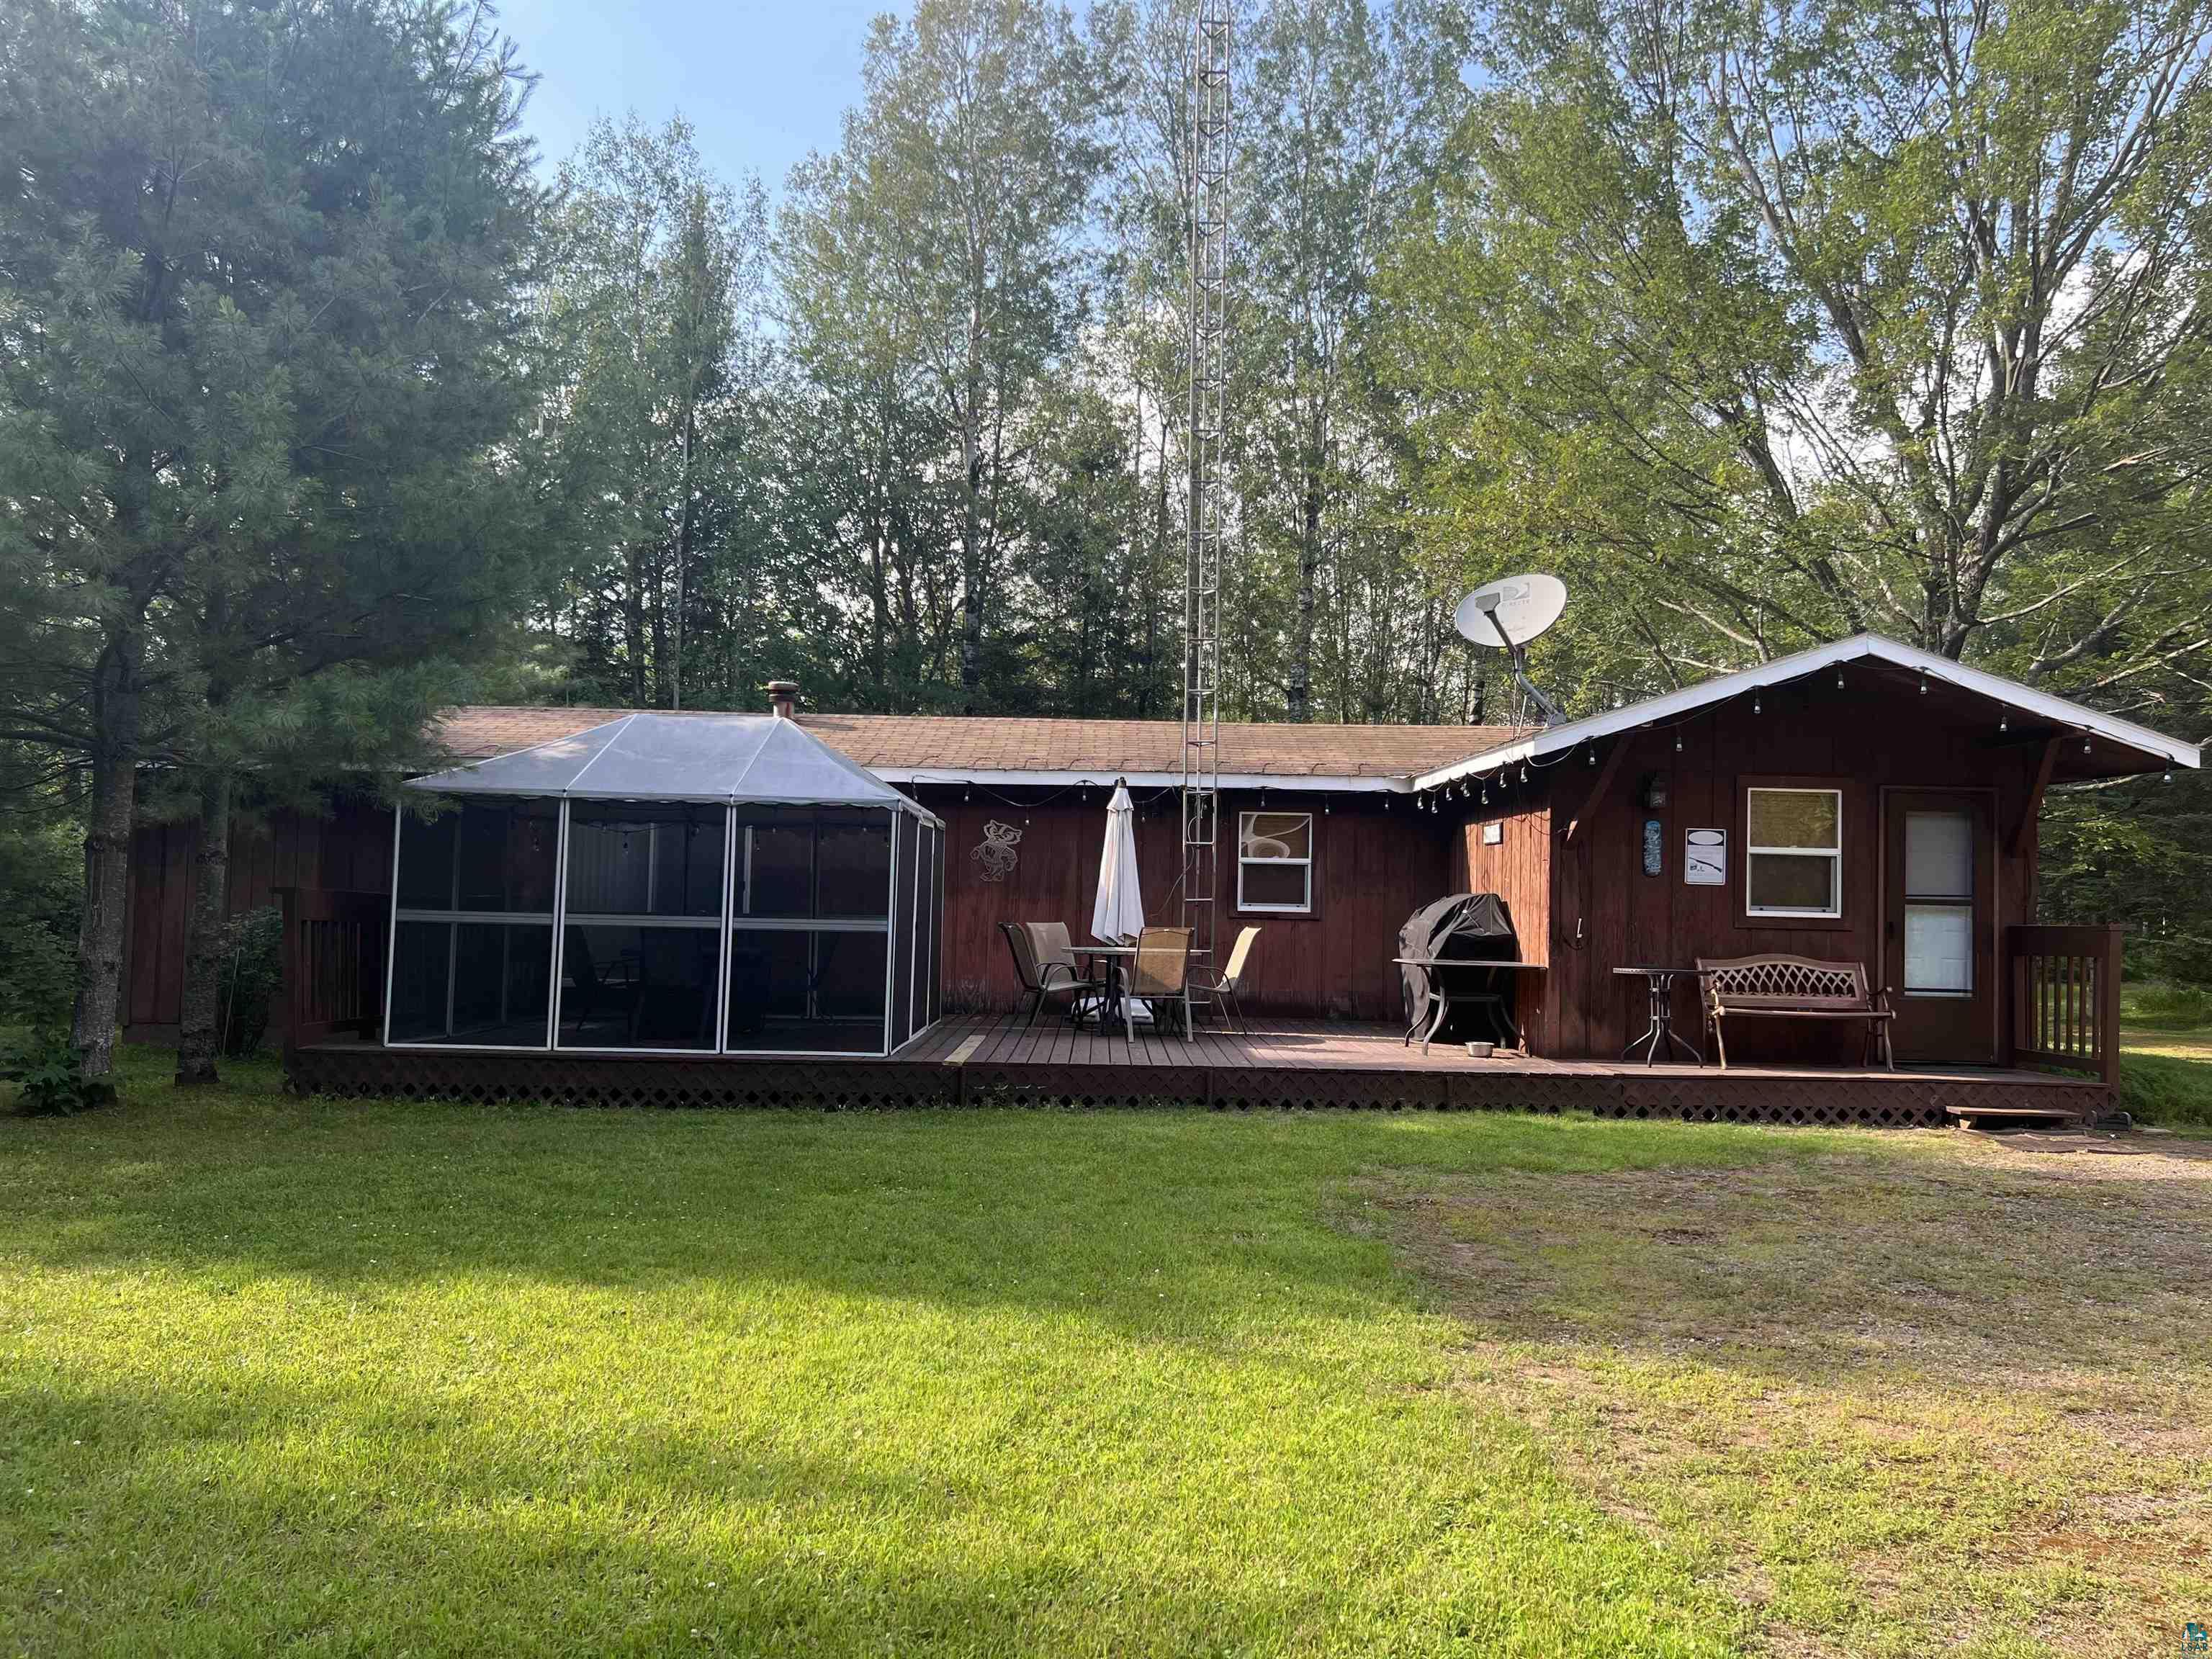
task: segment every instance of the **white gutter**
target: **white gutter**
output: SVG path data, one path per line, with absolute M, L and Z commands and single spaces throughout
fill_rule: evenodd
M 983 784 L 1000 787 L 1057 787 L 1090 786 L 1109 788 L 1119 780 L 1133 788 L 1180 787 L 1183 781 L 1181 772 L 1139 772 L 1109 768 L 1096 771 L 935 768 L 925 769 L 872 766 L 866 769 L 887 783 L 946 786 Z M 1391 793 L 1409 793 L 1414 786 L 1409 775 L 1223 773 L 1218 781 L 1223 790 Z
M 1860 635 L 1710 680 L 1675 692 L 1531 733 L 1519 740 L 1415 777 L 1410 787 L 1422 791 L 1522 762 L 1535 762 L 1624 732 L 1665 723 L 1756 690 L 1774 686 L 1855 661 L 1875 659 L 1924 675 L 1928 679 L 1967 690 L 2041 720 L 2158 758 L 2170 765 L 2195 769 L 2201 765 L 2200 748 L 2126 720 L 1878 635 Z

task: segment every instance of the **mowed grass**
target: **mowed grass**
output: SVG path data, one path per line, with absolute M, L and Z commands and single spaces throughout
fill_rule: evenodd
M 2123 1025 L 2118 1104 L 2142 1122 L 2182 1128 L 2212 1129 L 2212 1028 L 2180 1029 L 2141 1028 Z
M 1882 1136 L 1439 1115 L 674 1114 L 291 1101 L 264 1066 L 207 1096 L 169 1091 L 160 1056 L 137 1055 L 121 1108 L 70 1121 L 0 1120 L 0 1646 L 7 1652 L 1718 1655 L 1742 1652 L 2023 1654 L 2157 1650 L 2212 1606 L 2204 1571 L 2208 1168 L 2181 1158 L 2018 1152 L 1940 1133 Z

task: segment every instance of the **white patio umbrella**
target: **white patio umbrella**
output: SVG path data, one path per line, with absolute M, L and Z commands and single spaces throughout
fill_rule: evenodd
M 1124 781 L 1118 781 L 1108 806 L 1108 819 L 1091 928 L 1092 937 L 1103 942 L 1133 945 L 1144 927 L 1145 917 L 1140 890 L 1133 823 L 1133 805 Z M 1150 1021 L 1152 1011 L 1141 999 L 1128 1000 L 1129 1018 Z
M 1133 805 L 1125 783 L 1118 782 L 1108 805 L 1108 821 L 1090 932 L 1100 942 L 1133 945 L 1146 923 L 1140 889 L 1133 824 Z

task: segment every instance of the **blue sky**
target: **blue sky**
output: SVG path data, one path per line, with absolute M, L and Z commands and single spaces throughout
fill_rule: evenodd
M 896 7 L 887 0 L 502 0 L 499 23 L 516 40 L 522 62 L 542 76 L 525 123 L 539 143 L 546 173 L 576 147 L 594 116 L 635 109 L 648 124 L 658 125 L 679 110 L 693 122 L 704 159 L 732 184 L 746 171 L 757 172 L 775 194 L 790 167 L 812 149 L 830 149 L 838 140 L 842 113 L 858 97 L 862 46 L 871 17 Z

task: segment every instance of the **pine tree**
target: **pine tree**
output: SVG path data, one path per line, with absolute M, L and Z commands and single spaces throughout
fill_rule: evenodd
M 222 917 L 230 784 L 240 769 L 310 750 L 329 764 L 388 748 L 414 730 L 437 684 L 430 664 L 483 638 L 520 576 L 492 459 L 526 404 L 518 302 L 541 199 L 514 120 L 527 82 L 491 26 L 489 9 L 388 0 L 221 6 L 130 0 L 86 9 L 33 0 L 0 16 L 0 266 L 8 275 L 0 349 L 0 597 L 22 648 L 0 673 L 0 723 L 83 757 L 92 775 L 73 1039 L 88 1079 L 112 1066 L 128 849 L 141 764 L 167 760 L 199 786 L 203 854 L 192 917 L 194 1073 L 213 1040 L 211 932 Z

